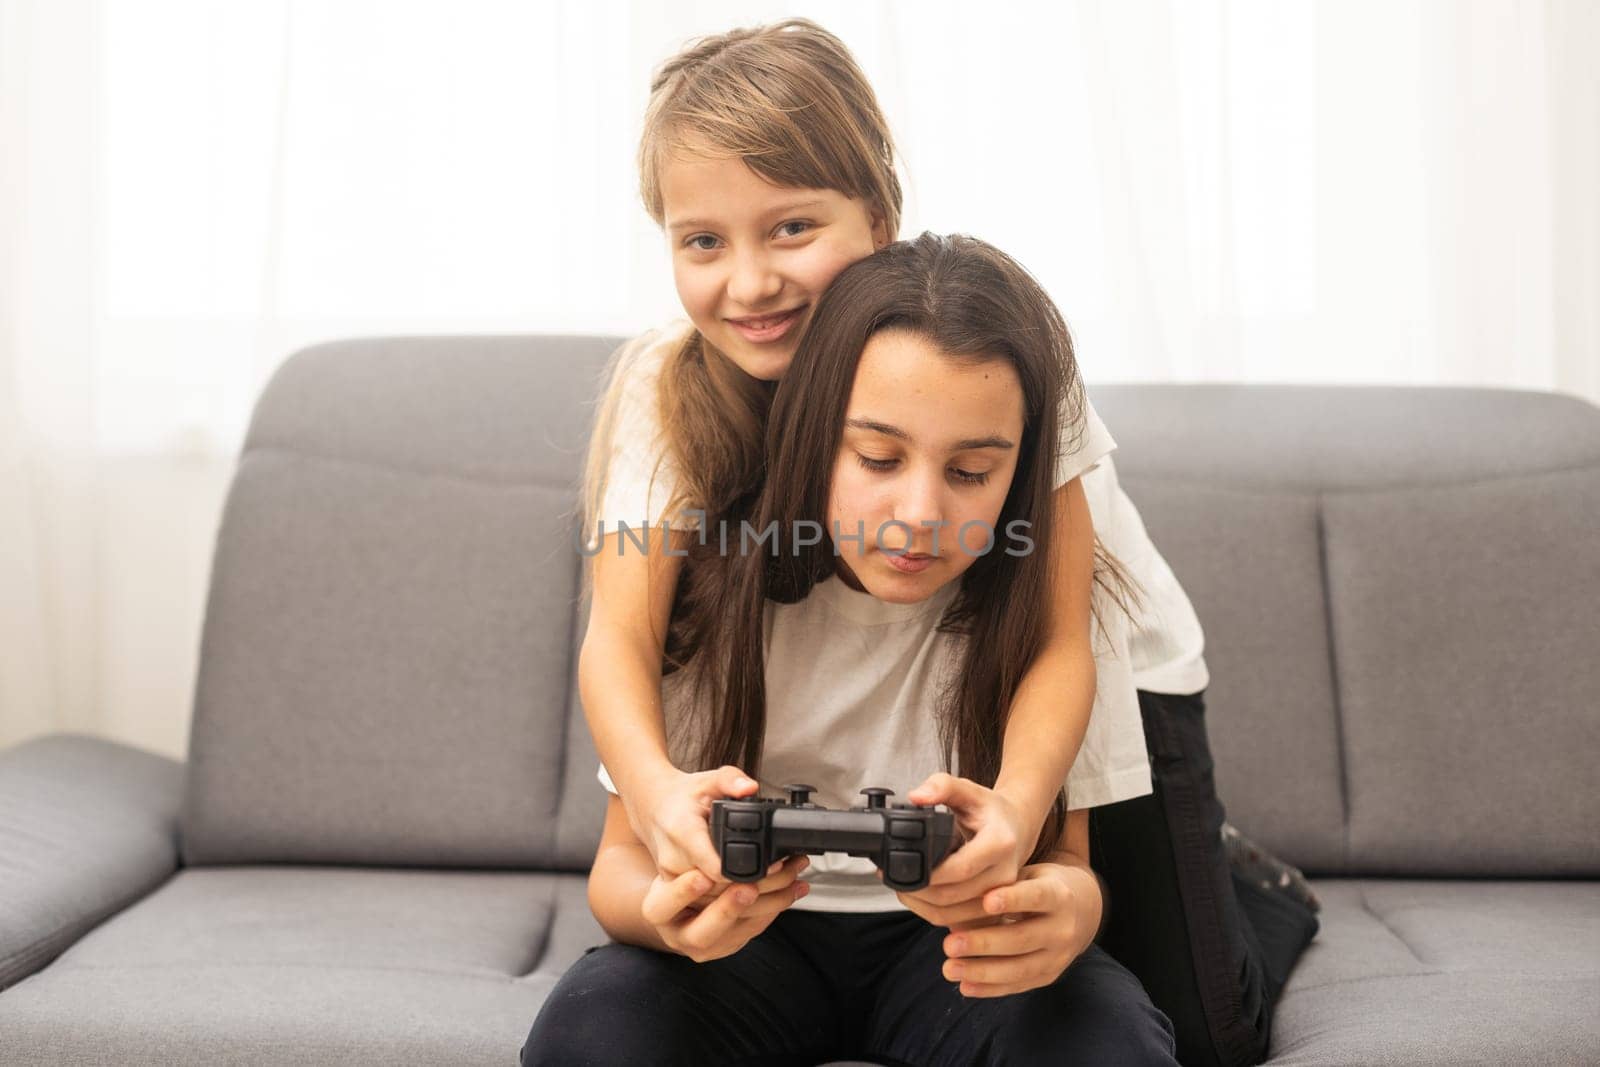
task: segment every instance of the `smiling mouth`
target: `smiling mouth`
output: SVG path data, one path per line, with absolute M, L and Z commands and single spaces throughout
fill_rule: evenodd
M 802 306 L 763 316 L 755 316 L 740 318 L 728 318 L 729 323 L 753 330 L 764 330 L 780 324 L 799 314 L 805 308 Z

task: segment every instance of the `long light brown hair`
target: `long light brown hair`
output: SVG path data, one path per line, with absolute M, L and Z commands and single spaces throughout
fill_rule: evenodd
M 768 602 L 793 603 L 806 597 L 816 583 L 838 573 L 838 555 L 830 538 L 809 546 L 793 536 L 807 522 L 828 530 L 827 504 L 847 406 L 863 350 L 872 336 L 888 329 L 913 331 L 951 360 L 1009 362 L 1018 375 L 1024 399 L 1024 426 L 1017 464 L 995 530 L 1023 519 L 1034 548 L 1018 555 L 996 548 L 972 561 L 938 627 L 964 638 L 951 689 L 941 696 L 937 724 L 948 771 L 954 753 L 962 776 L 991 787 L 998 775 L 1005 724 L 1021 680 L 1043 647 L 1048 631 L 1054 560 L 1062 548 L 1052 509 L 1061 425 L 1075 427 L 1071 450 L 1081 441 L 1085 398 L 1067 325 L 1039 284 L 1013 259 L 974 237 L 927 235 L 897 243 L 847 267 L 821 297 L 789 370 L 776 390 L 765 433 L 764 480 L 758 491 L 739 498 L 719 519 L 777 531 L 771 549 L 721 551 L 718 537 L 692 549 L 685 569 L 701 576 L 702 603 L 674 614 L 672 631 L 690 695 L 697 769 L 733 763 L 757 775 L 766 725 L 764 620 Z M 1095 581 L 1126 612 L 1136 584 L 1096 538 Z M 1059 793 L 1034 856 L 1054 846 L 1064 825 L 1067 799 Z
M 898 232 L 903 197 L 888 125 L 869 83 L 843 42 L 814 22 L 797 18 L 695 39 L 655 70 L 638 153 L 640 195 L 647 212 L 658 225 L 665 224 L 660 177 L 662 164 L 676 154 L 738 158 L 764 179 L 781 186 L 833 190 L 862 201 L 883 218 L 891 240 Z M 586 539 L 596 530 L 623 387 L 650 344 L 671 344 L 660 365 L 655 410 L 675 479 L 663 511 L 668 518 L 697 508 L 716 515 L 759 486 L 763 435 L 775 384 L 751 378 L 691 328 L 681 336 L 640 338 L 619 350 L 609 364 L 591 438 L 584 479 L 582 529 Z M 680 597 L 692 606 L 704 601 L 691 579 L 680 584 Z

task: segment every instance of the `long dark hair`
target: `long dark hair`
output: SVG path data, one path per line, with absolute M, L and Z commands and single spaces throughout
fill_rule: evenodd
M 807 332 L 775 394 L 766 427 L 764 482 L 713 519 L 730 525 L 728 552 L 722 552 L 715 533 L 689 551 L 680 604 L 670 650 L 690 690 L 698 768 L 735 762 L 749 774 L 758 774 L 766 720 L 764 620 L 767 601 L 794 603 L 839 569 L 832 540 L 806 546 L 794 536 L 807 521 L 826 531 L 831 477 L 859 361 L 870 337 L 888 328 L 915 332 L 952 359 L 1009 361 L 1021 382 L 1025 420 L 1015 471 L 997 523 L 995 548 L 969 565 L 938 628 L 966 637 L 953 683 L 940 700 L 938 727 L 947 770 L 954 752 L 962 775 L 988 787 L 997 779 L 1007 716 L 1020 682 L 1046 641 L 1056 536 L 1052 503 L 1060 424 L 1081 428 L 1085 400 L 1068 329 L 1054 304 L 1024 268 L 994 247 L 968 236 L 924 234 L 914 240 L 897 242 L 843 270 L 817 303 Z M 1095 582 L 1108 587 L 1123 611 L 1133 583 L 1097 538 Z M 1064 825 L 1066 800 L 1059 792 L 1034 856 L 1053 847 Z M 775 527 L 777 542 L 744 554 L 734 541 L 744 520 L 760 532 Z M 1033 550 L 1008 554 L 997 534 L 1022 519 Z

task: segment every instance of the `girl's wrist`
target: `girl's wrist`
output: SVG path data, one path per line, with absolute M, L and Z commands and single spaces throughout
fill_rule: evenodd
M 671 763 L 664 753 L 649 753 L 642 755 L 637 755 L 631 760 L 621 776 L 613 774 L 613 779 L 618 788 L 618 792 L 625 798 L 636 795 L 654 792 L 662 784 L 684 773 Z
M 1076 948 L 1079 953 L 1092 942 L 1098 934 L 1104 913 L 1104 901 L 1102 884 L 1098 876 L 1077 857 L 1069 853 L 1056 852 L 1048 861 L 1060 869 L 1060 876 L 1071 891 L 1071 905 L 1075 918 L 1074 928 L 1080 932 Z
M 1027 784 L 1014 778 L 1008 779 L 1002 773 L 992 791 L 1007 800 L 1011 805 L 1021 823 L 1022 837 L 1020 853 L 1025 857 L 1032 854 L 1054 803 L 1055 793 L 1044 796 L 1042 791 L 1029 788 Z

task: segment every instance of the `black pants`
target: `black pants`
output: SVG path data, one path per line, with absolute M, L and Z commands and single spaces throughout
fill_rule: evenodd
M 1285 894 L 1263 889 L 1233 874 L 1219 833 L 1225 814 L 1213 783 L 1213 767 L 1205 726 L 1203 693 L 1173 695 L 1138 691 L 1154 786 L 1153 794 L 1090 810 L 1090 862 L 1106 884 L 1107 910 L 1099 943 L 1141 980 L 1156 1007 L 1169 1017 L 1175 1029 L 1178 1059 L 1187 1067 L 1240 1067 L 1261 1062 L 1269 1051 L 1271 1014 L 1291 967 L 1319 926 L 1313 912 Z
M 799 1065 L 809 1067 L 834 1059 L 858 1058 L 893 1065 L 1051 1065 L 1175 1064 L 1172 1028 L 1131 973 L 1093 945 L 1050 986 L 1000 998 L 966 998 L 941 973 L 946 928 L 933 926 L 910 912 L 843 914 L 802 911 L 790 908 L 738 953 L 699 965 L 681 956 L 615 943 L 592 948 L 565 973 L 548 997 L 522 1050 L 522 1065 Z

